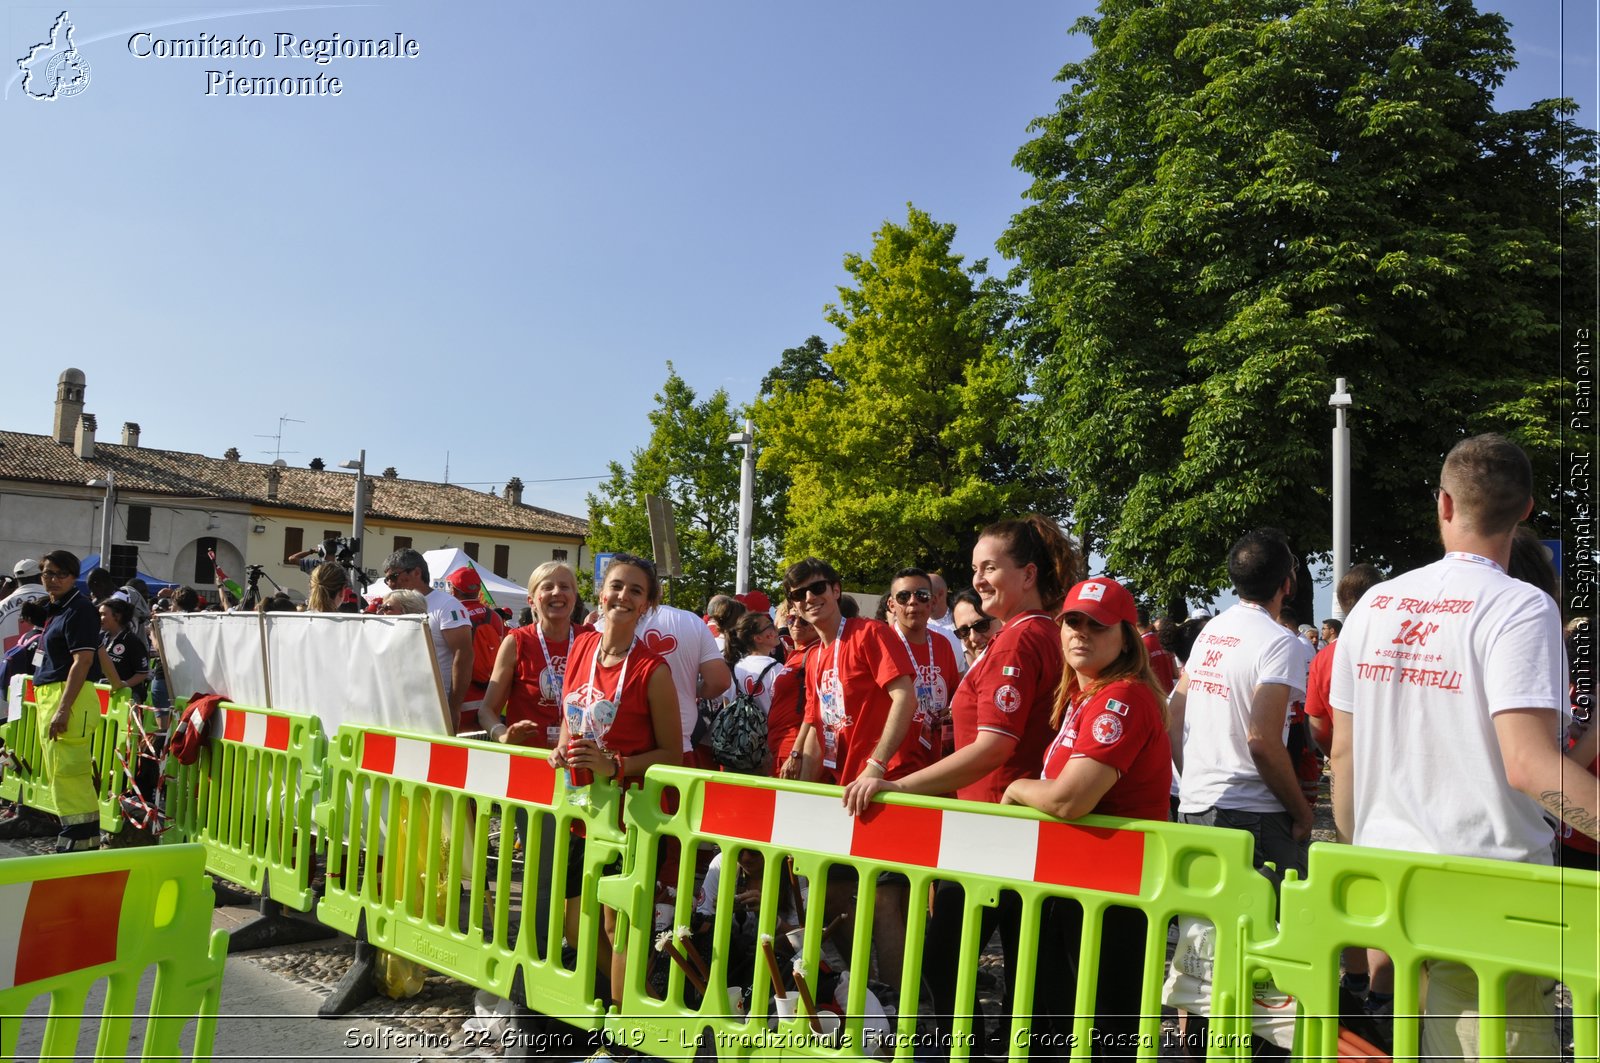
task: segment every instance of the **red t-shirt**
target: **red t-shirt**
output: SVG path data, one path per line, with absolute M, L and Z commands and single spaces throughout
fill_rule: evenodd
M 917 739 L 905 743 L 889 765 L 896 778 L 911 773 L 938 761 L 943 753 L 942 731 L 952 697 L 962 677 L 950 641 L 929 630 L 924 645 L 902 642 L 908 648 L 915 670 L 914 681 L 918 704 L 908 737 Z M 891 635 L 900 641 L 900 633 L 892 628 Z
M 806 688 L 806 720 L 818 728 L 823 744 L 824 769 L 831 769 L 839 783 L 848 784 L 860 775 L 884 730 L 892 700 L 886 689 L 896 678 L 914 676 L 915 670 L 900 641 L 883 622 L 862 618 L 842 618 L 840 636 L 826 647 L 819 641 L 808 648 L 805 660 Z M 889 759 L 888 779 L 908 774 L 901 763 L 908 745 L 918 741 L 914 726 L 910 727 L 898 751 Z
M 999 803 L 1009 782 L 1021 777 L 1036 778 L 1054 733 L 1048 722 L 1064 665 L 1058 629 L 1047 614 L 1035 611 L 1017 615 L 1000 630 L 958 688 L 951 707 L 957 750 L 973 743 L 980 731 L 989 730 L 1010 737 L 1017 743 L 1004 763 L 979 780 L 957 790 L 960 799 Z
M 1304 712 L 1306 716 L 1329 719 L 1331 726 L 1332 712 L 1329 700 L 1334 652 L 1337 642 L 1335 641 L 1322 648 L 1312 660 L 1309 671 Z
M 1161 645 L 1159 637 L 1154 631 L 1142 633 L 1141 639 L 1146 649 L 1151 665 L 1152 671 L 1165 693 L 1171 692 L 1176 682 L 1176 662 L 1172 654 Z
M 503 716 L 508 725 L 525 720 L 535 723 L 538 733 L 535 744 L 542 748 L 553 748 L 557 738 L 562 716 L 560 699 L 565 668 L 572 641 L 578 634 L 594 630 L 588 625 L 573 625 L 567 638 L 559 641 L 545 639 L 551 657 L 547 661 L 541 648 L 537 624 L 532 624 L 512 630 L 511 634 L 516 646 L 516 666 Z M 543 674 L 548 666 L 551 674 Z
M 643 641 L 635 640 L 624 662 L 611 666 L 595 666 L 591 683 L 590 672 L 600 645 L 600 634 L 591 630 L 574 636 L 564 675 L 562 702 L 570 714 L 576 709 L 583 711 L 583 728 L 568 731 L 576 737 L 580 731 L 591 732 L 605 750 L 624 756 L 634 756 L 658 748 L 648 698 L 649 679 L 657 669 L 669 667 L 663 657 L 645 648 Z M 614 718 L 607 724 L 593 718 L 593 706 L 600 701 L 611 701 L 616 707 Z M 628 777 L 623 783 L 640 782 L 637 777 Z
M 1076 697 L 1064 717 L 1060 731 L 1048 750 L 1041 778 L 1056 779 L 1073 757 L 1085 756 L 1117 769 L 1120 776 L 1092 810 L 1095 814 L 1159 820 L 1168 819 L 1171 775 L 1170 742 L 1152 690 L 1142 681 L 1122 679 L 1107 685 L 1088 698 Z
M 793 748 L 805 714 L 805 695 L 803 683 L 803 655 L 797 655 L 795 665 L 785 664 L 768 678 L 772 691 L 768 721 L 768 744 L 772 757 L 774 775 L 783 766 Z

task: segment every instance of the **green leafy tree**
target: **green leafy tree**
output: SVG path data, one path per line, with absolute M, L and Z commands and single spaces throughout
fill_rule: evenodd
M 668 376 L 649 418 L 653 427 L 648 445 L 633 452 L 629 466 L 610 462 L 608 479 L 587 497 L 590 525 L 589 545 L 594 552 L 625 551 L 653 557 L 645 495 L 658 495 L 671 501 L 678 534 L 683 576 L 667 585 L 667 601 L 681 607 L 700 611 L 713 594 L 733 592 L 736 574 L 740 458 L 742 454 L 726 442 L 728 436 L 744 428 L 721 388 L 703 402 L 668 362 Z M 775 564 L 771 543 L 776 526 L 769 513 L 777 508 L 773 491 L 758 478 L 755 505 L 755 548 L 752 552 L 752 586 L 771 585 Z
M 1032 504 L 1033 498 L 1008 456 L 1001 429 L 1020 408 L 1018 382 L 1009 355 L 987 347 L 991 323 L 981 310 L 976 286 L 983 276 L 982 262 L 968 270 L 951 250 L 955 229 L 910 206 L 904 224 L 887 223 L 875 233 L 871 255 L 847 254 L 844 263 L 854 282 L 825 313 L 843 337 L 829 350 L 816 338 L 786 353 L 753 414 L 765 444 L 760 469 L 790 479 L 783 553 L 790 562 L 811 553 L 831 560 L 855 587 L 882 585 L 899 566 L 922 564 L 955 573 L 967 569 L 974 535 L 986 522 Z
M 1562 300 L 1568 315 L 1593 315 L 1593 173 L 1569 168 L 1593 152 L 1593 133 L 1574 127 L 1567 100 L 1497 113 L 1491 97 L 1514 62 L 1505 21 L 1456 0 L 1191 0 L 1164 4 L 1103 0 L 1098 17 L 1079 21 L 1094 50 L 1058 75 L 1068 87 L 1016 158 L 1035 183 L 998 247 L 1021 264 L 1010 282 L 1027 288 L 1026 341 L 1050 340 L 1037 380 L 1040 437 L 1070 478 L 1076 526 L 1146 592 L 1165 600 L 1224 586 L 1226 548 L 1247 527 L 1277 525 L 1305 552 L 1329 548 L 1329 410 L 1334 377 L 1349 377 L 1354 395 L 1354 523 L 1358 556 L 1405 568 L 1437 552 L 1429 487 L 1445 451 L 1466 434 L 1501 429 L 1528 446 L 1555 499 Z

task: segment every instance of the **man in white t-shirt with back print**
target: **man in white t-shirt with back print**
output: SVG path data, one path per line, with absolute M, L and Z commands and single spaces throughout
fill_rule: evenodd
M 1335 814 L 1341 837 L 1358 845 L 1550 865 L 1553 831 L 1545 812 L 1600 837 L 1600 782 L 1584 766 L 1563 756 L 1558 740 L 1566 704 L 1567 676 L 1558 608 L 1548 593 L 1506 575 L 1515 528 L 1533 510 L 1531 465 L 1522 450 L 1499 435 L 1481 435 L 1458 443 L 1446 457 L 1435 494 L 1445 558 L 1372 588 L 1350 614 L 1337 643 L 1329 698 L 1335 714 L 1332 744 Z M 1427 1057 L 1456 1059 L 1477 1057 L 1477 978 L 1462 964 L 1428 962 L 1421 1049 Z M 1510 1058 L 1559 1058 L 1552 980 L 1514 973 L 1505 986 Z

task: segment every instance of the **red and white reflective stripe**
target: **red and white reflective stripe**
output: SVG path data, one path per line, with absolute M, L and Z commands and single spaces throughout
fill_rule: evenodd
M 864 817 L 853 817 L 844 810 L 839 798 L 706 781 L 698 830 L 702 833 L 772 844 L 780 848 L 906 864 L 954 872 L 1136 895 L 1141 888 L 1146 840 L 1142 832 L 956 811 L 878 804 Z
M 0 990 L 27 985 L 47 978 L 115 961 L 117 954 L 119 925 L 128 872 L 123 870 L 76 876 L 0 885 Z
M 290 721 L 286 717 L 228 707 L 218 707 L 222 717 L 220 736 L 223 740 L 279 751 L 288 751 L 291 731 Z
M 550 806 L 554 800 L 555 772 L 545 759 L 513 753 L 508 747 L 456 745 L 373 733 L 363 733 L 360 754 L 360 770 L 450 788 L 482 796 Z

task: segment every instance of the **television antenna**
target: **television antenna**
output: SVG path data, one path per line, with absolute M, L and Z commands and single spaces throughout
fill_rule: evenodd
M 296 454 L 300 452 L 294 450 L 286 451 L 282 450 L 281 444 L 284 433 L 284 427 L 286 423 L 306 423 L 305 421 L 283 415 L 278 418 L 278 431 L 274 434 L 256 434 L 256 438 L 271 439 L 275 441 L 275 446 L 271 451 L 263 449 L 261 453 L 271 453 L 274 457 L 275 463 L 280 460 L 283 454 Z

